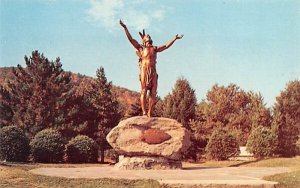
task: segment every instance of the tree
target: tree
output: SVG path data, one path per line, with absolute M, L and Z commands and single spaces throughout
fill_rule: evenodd
M 50 61 L 37 51 L 34 51 L 29 59 L 26 55 L 25 57 L 26 69 L 19 65 L 12 70 L 16 80 L 8 83 L 9 98 L 13 116 L 12 123 L 19 126 L 25 130 L 32 136 L 39 131 L 45 128 L 52 127 L 61 127 L 64 123 L 64 118 L 58 118 L 67 113 L 64 105 L 66 104 L 67 98 L 71 90 L 70 80 L 71 80 L 70 74 L 64 72 L 59 57 L 54 61 Z M 2 96 L 3 98 L 3 91 Z
M 295 80 L 288 83 L 286 89 L 279 94 L 281 95 L 276 98 L 276 102 L 274 108 L 274 125 L 278 135 L 278 143 L 279 141 L 278 149 L 278 153 L 284 156 L 294 156 L 296 153 L 296 144 L 298 136 L 300 133 L 300 80 Z
M 142 112 L 140 100 L 138 97 L 134 102 L 135 103 L 131 104 L 129 109 L 128 112 L 127 116 L 126 116 L 127 118 L 137 116 L 141 116 L 142 114 Z
M 229 131 L 223 128 L 219 128 L 215 129 L 210 138 L 205 150 L 206 150 L 206 154 L 208 158 L 208 159 L 221 160 L 226 160 L 231 157 L 237 156 L 240 152 L 240 151 L 238 143 L 236 139 L 233 135 L 229 133 Z
M 11 103 L 11 96 L 8 90 L 2 86 L 0 84 L 0 128 L 10 125 L 11 122 L 14 114 L 13 107 Z
M 246 147 L 249 152 L 253 153 L 253 155 L 257 158 L 261 158 L 273 156 L 275 153 L 277 145 L 277 136 L 273 130 L 267 127 L 260 126 L 256 126 L 252 131 L 248 139 Z
M 263 98 L 261 94 L 256 94 L 252 92 L 249 92 L 250 102 L 250 108 L 251 110 L 249 114 L 251 120 L 252 128 L 252 129 L 260 125 L 264 126 L 262 127 L 266 127 L 270 128 L 272 123 L 272 118 L 270 109 L 266 107 L 265 102 L 264 104 Z
M 85 99 L 89 104 L 91 108 L 91 112 L 94 116 L 94 126 L 96 130 L 94 134 L 90 137 L 98 142 L 100 148 L 101 154 L 101 163 L 105 162 L 104 161 L 104 152 L 108 144 L 106 140 L 106 136 L 113 127 L 117 125 L 121 117 L 118 108 L 118 102 L 116 98 L 112 92 L 112 83 L 107 81 L 103 67 L 100 67 L 96 72 L 97 77 L 95 80 L 91 81 L 89 86 L 85 92 Z
M 141 116 L 142 114 L 142 112 L 140 100 L 141 99 L 137 98 L 136 99 L 133 104 L 131 104 L 126 117 Z M 161 97 L 157 97 L 156 100 L 154 108 L 152 114 L 153 117 L 162 117 L 163 115 L 163 101 L 159 98 Z M 146 103 L 146 107 L 148 106 Z M 147 99 L 146 101 L 148 101 Z
M 189 80 L 183 79 L 185 78 L 181 78 L 176 81 L 174 89 L 173 88 L 172 93 L 167 95 L 164 99 L 164 109 L 163 116 L 175 119 L 181 123 L 187 128 L 190 129 L 189 125 L 189 121 L 195 118 L 195 108 L 197 103 L 194 89 L 192 89 L 188 81 Z
M 207 135 L 211 134 L 215 128 L 220 127 L 227 128 L 234 134 L 238 141 L 240 145 L 245 145 L 252 128 L 259 125 L 270 127 L 271 121 L 271 117 L 269 109 L 266 108 L 262 98 L 260 94 L 255 94 L 252 92 L 246 92 L 234 84 L 230 84 L 230 85 L 226 87 L 222 86 L 214 85 L 211 90 L 207 94 L 207 101 L 202 101 L 200 109 L 201 119 L 204 119 L 205 123 L 204 127 Z

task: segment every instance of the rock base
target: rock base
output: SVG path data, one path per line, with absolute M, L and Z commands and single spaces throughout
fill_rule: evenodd
M 177 169 L 182 169 L 182 165 L 181 161 L 177 160 L 173 160 L 162 157 L 155 157 L 141 156 L 137 156 L 135 157 L 123 157 L 114 167 L 115 169 L 122 170 L 158 170 Z

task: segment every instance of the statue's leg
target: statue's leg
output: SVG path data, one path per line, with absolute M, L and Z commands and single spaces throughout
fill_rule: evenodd
M 145 105 L 146 107 L 146 98 L 147 92 L 146 88 L 142 88 L 141 93 L 140 99 L 142 111 L 143 112 L 143 116 L 147 115 L 146 112 Z
M 147 92 L 145 80 L 145 78 L 144 80 L 145 76 L 142 71 L 140 76 L 141 88 L 141 94 L 140 99 L 141 105 L 143 116 L 146 115 L 147 115 L 146 112 L 145 105 L 146 107 L 146 98 Z
M 148 117 L 151 117 L 153 110 L 156 100 L 157 88 L 157 77 L 158 77 L 156 74 L 152 80 L 152 87 L 150 91 L 149 98 L 149 104 L 148 115 L 147 113 Z

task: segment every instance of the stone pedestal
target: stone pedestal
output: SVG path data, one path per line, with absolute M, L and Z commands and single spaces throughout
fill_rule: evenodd
M 121 155 L 126 156 L 118 162 L 114 168 L 131 170 L 136 169 L 181 169 L 181 155 L 187 150 L 190 145 L 190 136 L 188 131 L 179 123 L 175 120 L 166 118 L 152 118 L 137 116 L 122 121 L 114 128 L 111 131 L 107 136 L 107 140 L 112 147 Z
M 180 169 L 182 168 L 182 164 L 180 160 L 173 160 L 162 157 L 155 157 L 141 156 L 137 156 L 135 157 L 123 157 L 114 167 L 115 169 L 128 170 L 136 170 L 155 169 Z

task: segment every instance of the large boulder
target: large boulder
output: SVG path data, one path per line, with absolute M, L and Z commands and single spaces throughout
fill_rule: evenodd
M 107 140 L 112 147 L 120 154 L 130 157 L 137 157 L 142 156 L 147 157 L 163 157 L 170 160 L 180 160 L 182 155 L 189 147 L 191 145 L 189 132 L 179 123 L 175 120 L 166 118 L 152 118 L 140 116 L 129 118 L 122 121 L 114 128 L 111 131 L 107 136 Z

